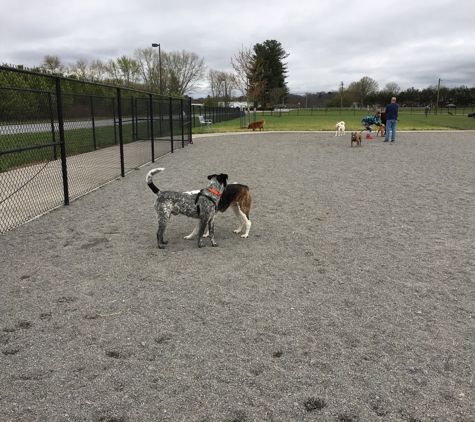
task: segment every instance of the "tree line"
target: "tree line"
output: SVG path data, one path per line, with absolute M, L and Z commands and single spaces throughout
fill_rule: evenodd
M 326 92 L 310 93 L 303 95 L 289 95 L 289 103 L 296 108 L 300 102 L 300 107 L 327 107 L 336 108 L 340 107 L 347 108 L 363 108 L 368 106 L 373 107 L 385 105 L 389 102 L 391 97 L 395 96 L 400 105 L 408 107 L 423 107 L 428 106 L 432 108 L 439 107 L 444 107 L 448 104 L 453 104 L 459 107 L 475 107 L 475 87 L 470 88 L 465 86 L 450 88 L 443 86 L 432 86 L 422 89 L 416 89 L 413 87 L 403 90 L 394 82 L 388 83 L 380 90 L 379 85 L 373 78 L 366 76 L 356 82 L 352 82 L 346 88 L 342 82 L 338 90 Z
M 235 98 L 244 97 L 250 103 L 281 102 L 289 92 L 286 84 L 287 70 L 285 59 L 288 55 L 277 40 L 268 40 L 249 49 L 244 48 L 237 53 L 231 61 L 234 72 L 225 72 L 206 68 L 204 58 L 186 50 L 166 52 L 152 47 L 135 50 L 133 57 L 124 56 L 106 61 L 79 59 L 74 63 L 65 65 L 58 56 L 48 55 L 44 56 L 43 62 L 37 66 L 25 70 L 51 74 L 68 78 L 142 90 L 168 96 L 183 97 L 190 96 L 206 80 L 210 93 L 207 100 L 210 105 L 216 105 L 221 102 L 228 102 Z M 4 67 L 13 67 L 4 63 Z M 25 69 L 21 65 L 15 67 Z
M 63 76 L 70 78 L 132 88 L 169 96 L 182 97 L 191 96 L 205 80 L 210 93 L 206 99 L 200 99 L 208 106 L 227 105 L 234 100 L 246 101 L 250 106 L 266 108 L 283 102 L 290 107 L 329 107 L 360 108 L 387 104 L 391 96 L 397 96 L 399 104 L 417 107 L 425 106 L 442 107 L 450 103 L 460 106 L 473 106 L 475 102 L 475 89 L 464 86 L 449 88 L 442 86 L 430 86 L 421 90 L 413 88 L 402 90 L 396 82 L 387 83 L 381 90 L 375 80 L 367 76 L 346 86 L 342 83 L 337 89 L 327 92 L 308 92 L 303 95 L 290 93 L 286 81 L 288 74 L 286 59 L 289 55 L 277 40 L 267 40 L 248 48 L 241 48 L 230 61 L 234 72 L 228 72 L 211 69 L 207 69 L 204 58 L 186 50 L 166 52 L 152 47 L 135 50 L 133 57 L 124 56 L 106 61 L 80 59 L 68 66 L 64 65 L 59 57 L 46 55 L 42 63 L 28 70 Z

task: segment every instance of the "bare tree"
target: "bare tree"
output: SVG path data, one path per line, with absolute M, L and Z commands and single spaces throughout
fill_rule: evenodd
M 389 95 L 387 96 L 397 96 L 401 91 L 401 89 L 398 84 L 394 82 L 390 82 L 385 85 L 385 87 L 383 91 Z
M 221 75 L 223 72 L 211 69 L 210 69 L 207 76 L 207 80 L 208 80 L 211 93 L 212 94 L 210 94 L 213 99 L 218 99 L 220 95 L 220 79 Z
M 181 52 L 177 51 L 173 51 L 168 53 L 162 52 L 162 83 L 165 82 L 167 93 L 182 96 L 186 93 L 192 93 L 198 86 L 199 81 L 204 78 L 206 67 L 204 63 L 204 58 L 201 58 L 195 53 L 182 50 Z
M 78 59 L 77 61 L 69 66 L 70 72 L 75 74 L 77 77 L 85 79 L 88 78 L 89 69 L 89 65 L 87 59 Z
M 262 79 L 263 69 L 263 65 L 250 49 L 243 48 L 231 61 L 231 63 L 235 72 L 234 81 L 236 86 L 246 98 L 247 102 L 247 106 L 248 122 L 250 122 L 250 103 L 257 101 L 261 96 L 266 83 L 265 79 Z
M 94 81 L 102 81 L 104 80 L 107 73 L 107 69 L 105 63 L 99 59 L 97 60 L 92 61 L 89 67 L 89 78 Z
M 122 84 L 128 87 L 131 87 L 138 83 L 140 79 L 140 69 L 138 64 L 136 60 L 130 58 L 125 55 L 115 60 L 114 62 L 111 58 L 108 62 L 106 66 L 108 72 L 114 82 L 115 83 L 120 85 Z
M 368 96 L 377 92 L 379 87 L 378 83 L 373 79 L 369 77 L 365 76 L 359 82 L 360 93 L 361 99 L 361 103 L 363 106 L 365 98 Z
M 271 104 L 276 104 L 280 102 L 282 98 L 286 95 L 287 91 L 286 88 L 275 87 L 275 88 L 270 89 L 268 93 L 268 97 Z
M 61 62 L 60 58 L 58 56 L 46 55 L 44 58 L 42 63 L 40 67 L 43 72 L 54 74 L 52 73 L 58 74 L 62 74 L 65 70 L 65 68 Z
M 160 57 L 156 49 L 150 47 L 143 49 L 135 49 L 134 55 L 138 63 L 143 81 L 146 88 L 153 92 L 156 88 L 160 86 Z
M 212 98 L 216 100 L 220 100 L 224 103 L 225 107 L 232 95 L 232 90 L 234 86 L 234 76 L 230 73 L 222 71 L 210 70 L 207 77 L 210 85 L 211 93 Z
M 352 82 L 349 86 L 347 91 L 352 101 L 358 103 L 359 107 L 364 107 L 365 101 L 368 96 L 377 92 L 379 86 L 377 82 L 373 79 L 369 77 L 365 76 L 360 81 L 356 82 Z

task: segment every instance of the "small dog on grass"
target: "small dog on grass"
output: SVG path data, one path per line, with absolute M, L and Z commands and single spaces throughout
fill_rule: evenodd
M 353 147 L 353 142 L 357 143 L 356 144 L 356 146 L 361 146 L 362 139 L 362 135 L 361 135 L 363 131 L 359 132 L 351 132 L 351 147 Z
M 252 200 L 249 187 L 245 185 L 236 183 L 232 184 L 228 184 L 221 196 L 218 205 L 218 209 L 220 212 L 224 212 L 231 206 L 239 222 L 239 227 L 232 232 L 240 234 L 244 227 L 244 232 L 241 236 L 241 238 L 248 238 L 251 225 L 250 217 L 249 217 Z M 199 223 L 198 223 L 192 233 L 184 237 L 186 239 L 192 239 L 199 233 Z M 202 237 L 208 237 L 208 231 L 206 230 Z M 188 194 L 196 193 L 198 191 L 189 191 Z
M 381 134 L 381 136 L 385 136 L 386 131 L 386 127 L 385 124 L 380 124 L 382 125 L 378 127 L 377 134 L 376 136 L 380 136 L 378 135 Z
M 149 171 L 146 177 L 146 182 L 151 190 L 157 195 L 154 206 L 158 216 L 158 221 L 157 240 L 159 249 L 164 249 L 168 242 L 164 240 L 164 233 L 171 215 L 177 215 L 181 214 L 194 218 L 199 219 L 198 242 L 198 247 L 203 247 L 202 237 L 207 227 L 208 227 L 210 239 L 212 246 L 218 246 L 214 237 L 214 220 L 215 214 L 218 208 L 218 203 L 223 192 L 227 185 L 228 174 L 215 174 L 208 176 L 209 183 L 207 187 L 196 194 L 190 195 L 186 193 L 173 191 L 160 191 L 154 184 L 152 179 L 154 174 L 161 172 L 165 168 L 157 168 Z
M 345 134 L 345 122 L 343 121 L 339 122 L 335 125 L 335 136 L 344 136 Z
M 254 132 L 256 129 L 263 130 L 264 130 L 264 124 L 266 123 L 264 119 L 263 120 L 255 122 L 253 122 L 248 125 L 248 129 L 252 129 Z

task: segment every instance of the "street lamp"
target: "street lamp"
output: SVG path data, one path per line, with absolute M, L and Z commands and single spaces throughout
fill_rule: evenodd
M 163 95 L 162 88 L 162 75 L 161 56 L 161 51 L 160 44 L 154 43 L 152 43 L 152 47 L 158 47 L 159 49 L 159 79 L 160 91 L 160 95 Z

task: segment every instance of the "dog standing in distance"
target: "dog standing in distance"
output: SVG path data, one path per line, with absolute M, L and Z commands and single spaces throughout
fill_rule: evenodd
M 335 125 L 335 136 L 344 136 L 345 134 L 345 122 L 343 121 L 339 122 Z
M 359 131 L 361 132 L 351 132 L 351 147 L 353 147 L 353 142 L 357 143 L 356 144 L 356 146 L 361 146 L 362 139 L 362 135 L 361 135 L 363 131 Z
M 157 240 L 159 249 L 164 249 L 167 242 L 163 238 L 166 227 L 171 216 L 180 214 L 199 219 L 198 242 L 198 247 L 202 247 L 203 243 L 202 238 L 207 226 L 208 228 L 212 246 L 218 246 L 214 237 L 214 220 L 215 214 L 218 208 L 218 202 L 227 184 L 228 174 L 214 174 L 207 177 L 209 181 L 208 186 L 197 194 L 190 195 L 186 193 L 171 191 L 160 191 L 153 182 L 153 176 L 165 169 L 157 168 L 149 171 L 146 177 L 146 182 L 150 188 L 157 196 L 154 206 L 158 216 Z
M 253 122 L 248 125 L 248 129 L 252 129 L 254 131 L 257 129 L 261 130 L 265 130 L 264 129 L 265 120 L 263 118 L 263 120 L 255 122 Z
M 239 227 L 232 232 L 240 234 L 244 226 L 244 232 L 241 236 L 241 238 L 248 238 L 251 225 L 250 217 L 249 217 L 252 200 L 249 187 L 245 185 L 235 183 L 233 184 L 228 184 L 221 196 L 218 205 L 218 209 L 220 212 L 224 212 L 231 206 L 239 222 Z M 198 223 L 192 233 L 184 237 L 186 239 L 192 239 L 199 233 L 199 223 Z M 206 230 L 203 236 L 207 238 L 208 234 Z M 191 195 L 197 191 L 186 192 Z

